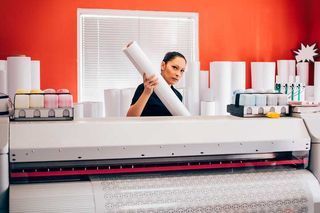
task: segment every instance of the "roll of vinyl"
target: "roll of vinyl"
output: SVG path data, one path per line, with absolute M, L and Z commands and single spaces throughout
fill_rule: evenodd
M 295 76 L 296 74 L 296 61 L 294 60 L 287 60 L 288 62 L 289 76 Z
M 200 115 L 200 90 L 199 86 L 200 80 L 200 62 L 196 61 L 192 61 L 188 63 L 188 68 L 185 75 L 186 79 L 186 86 L 185 93 L 186 105 L 191 115 Z
M 6 93 L 8 93 L 7 82 L 7 61 L 5 60 L 0 60 L 0 93 L 8 94 Z
M 75 103 L 74 106 L 74 118 L 75 120 L 82 119 L 84 116 L 84 107 L 83 103 Z
M 31 89 L 40 89 L 40 61 L 36 60 L 32 60 L 31 63 Z
M 232 62 L 222 61 L 220 62 L 211 62 L 210 65 L 210 80 L 212 87 L 214 95 L 215 101 L 215 114 L 218 115 L 224 115 L 228 114 L 227 111 L 227 105 L 231 103 L 232 99 L 231 82 Z
M 289 74 L 289 64 L 288 60 L 278 60 L 277 63 L 277 74 L 279 77 L 279 82 L 283 84 L 288 82 Z
M 309 63 L 307 62 L 301 62 L 297 63 L 297 75 L 301 76 L 300 77 L 300 82 L 306 85 L 309 85 Z
M 135 88 L 129 88 L 125 89 L 121 89 L 120 92 L 120 116 L 122 117 L 126 117 L 128 110 L 131 104 L 132 100 L 133 97 L 135 92 Z
M 315 101 L 314 99 L 314 95 L 315 91 L 314 90 L 314 86 L 306 86 L 305 89 L 305 100 L 308 101 Z
M 99 118 L 103 117 L 103 103 L 101 102 L 83 102 L 83 114 L 85 118 Z
M 30 57 L 21 56 L 18 56 L 14 57 L 8 57 L 7 60 L 7 66 L 8 86 L 8 92 L 11 99 L 13 99 L 16 90 L 19 89 L 26 89 L 30 90 L 31 88 L 31 61 Z
M 215 102 L 213 101 L 201 101 L 201 110 L 200 115 L 203 116 L 215 115 Z
M 199 84 L 200 90 L 200 101 L 205 101 L 209 102 L 214 100 L 213 89 L 210 89 L 209 82 L 209 71 L 200 71 L 200 86 Z
M 246 88 L 246 62 L 232 62 L 232 70 L 231 79 L 232 77 L 231 86 L 231 90 L 232 92 L 238 90 L 245 90 Z
M 316 63 L 315 61 L 314 70 L 314 101 L 319 102 L 320 102 L 320 63 L 318 60 Z
M 120 115 L 121 102 L 120 101 L 120 89 L 106 89 L 108 90 L 104 90 L 104 98 L 105 112 L 105 116 L 108 117 L 119 117 Z
M 147 76 L 156 75 L 158 78 L 158 86 L 154 90 L 157 95 L 162 102 L 167 108 L 172 115 L 177 116 L 190 116 L 190 112 L 187 109 L 179 99 L 174 93 L 173 91 L 163 78 L 160 73 L 156 71 L 158 68 L 154 66 L 135 41 L 132 42 L 123 50 L 126 55 L 134 65 L 142 76 L 145 72 Z
M 253 89 L 257 91 L 261 91 L 274 90 L 275 78 L 275 63 L 273 62 L 251 62 L 251 71 L 252 89 Z

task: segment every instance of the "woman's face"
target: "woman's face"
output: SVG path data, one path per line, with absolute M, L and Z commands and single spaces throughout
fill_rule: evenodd
M 181 57 L 178 57 L 178 56 L 174 58 L 166 63 L 164 62 L 162 62 L 161 67 L 161 74 L 166 81 L 169 85 L 173 85 L 177 83 L 179 81 L 183 74 L 185 70 L 186 65 L 186 61 Z

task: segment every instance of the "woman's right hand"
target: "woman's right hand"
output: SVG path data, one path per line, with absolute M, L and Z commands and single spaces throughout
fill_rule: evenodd
M 154 75 L 147 77 L 145 73 L 144 73 L 143 77 L 144 87 L 144 91 L 143 91 L 145 94 L 150 96 L 152 93 L 154 89 L 158 84 L 158 78 Z

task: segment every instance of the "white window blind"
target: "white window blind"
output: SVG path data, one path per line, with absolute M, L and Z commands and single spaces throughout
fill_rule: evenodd
M 198 60 L 198 17 L 196 13 L 155 12 L 147 11 L 130 11 L 112 10 L 78 9 L 78 87 L 79 101 L 103 101 L 103 90 L 113 88 L 134 88 L 142 82 L 141 76 L 122 51 L 125 45 L 134 40 L 137 41 L 146 54 L 154 64 L 159 66 L 159 72 L 161 62 L 166 52 L 171 51 L 177 51 L 182 53 L 188 61 Z

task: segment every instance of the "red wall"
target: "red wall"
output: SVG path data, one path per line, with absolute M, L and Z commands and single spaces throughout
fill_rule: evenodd
M 247 60 L 247 87 L 251 87 L 249 61 L 274 61 L 278 59 L 288 59 L 293 58 L 292 50 L 298 48 L 301 42 L 308 42 L 309 12 L 310 2 L 315 5 L 318 0 L 213 0 L 164 0 L 158 1 L 140 0 L 30 0 L 0 0 L 0 59 L 4 59 L 11 55 L 24 54 L 41 61 L 41 88 L 69 88 L 73 94 L 77 97 L 77 8 L 96 8 L 136 10 L 199 12 L 199 36 L 201 69 L 208 70 L 210 61 L 217 60 Z M 313 26 L 318 30 L 311 39 L 320 39 L 319 27 Z

